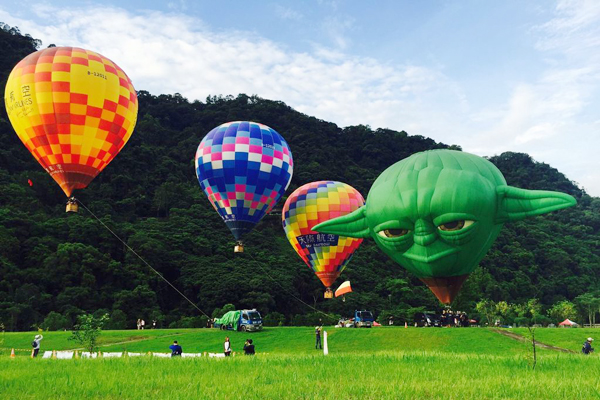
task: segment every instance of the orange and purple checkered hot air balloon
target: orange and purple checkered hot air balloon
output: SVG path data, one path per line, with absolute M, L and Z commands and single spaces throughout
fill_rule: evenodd
M 332 298 L 331 286 L 349 262 L 353 254 L 363 240 L 330 234 L 321 234 L 312 230 L 313 227 L 322 222 L 351 213 L 365 204 L 363 197 L 356 189 L 344 183 L 332 181 L 319 181 L 303 185 L 292 193 L 285 203 L 282 213 L 283 228 L 290 243 L 298 254 L 315 273 L 327 288 L 325 297 Z
M 293 158 L 288 144 L 278 132 L 263 124 L 247 121 L 235 121 L 223 124 L 210 131 L 200 143 L 195 156 L 195 167 L 199 184 L 213 206 L 231 231 L 238 243 L 235 248 L 236 253 L 243 251 L 242 236 L 250 231 L 273 207 L 285 192 L 291 180 L 293 172 Z
M 95 52 L 73 47 L 53 47 L 34 52 L 23 59 L 13 69 L 8 79 L 5 91 L 5 105 L 12 125 L 21 140 L 36 159 L 60 186 L 67 196 L 71 196 L 74 189 L 84 188 L 107 166 L 128 141 L 136 124 L 138 105 L 136 92 L 128 76 L 111 60 Z

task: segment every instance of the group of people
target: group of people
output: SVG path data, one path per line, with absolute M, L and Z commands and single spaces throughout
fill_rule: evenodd
M 146 323 L 144 319 L 138 319 L 137 322 L 137 330 L 144 330 L 146 325 Z M 152 329 L 156 329 L 157 320 L 153 320 L 152 323 Z
M 245 355 L 255 355 L 255 346 L 252 339 L 246 339 L 243 349 Z M 179 342 L 175 340 L 169 348 L 171 351 L 171 357 L 181 356 L 183 352 L 182 346 L 177 343 Z M 225 357 L 231 356 L 232 350 L 231 343 L 229 337 L 226 337 L 223 345 L 224 353 Z
M 469 320 L 467 315 L 465 312 L 448 310 L 443 310 L 440 318 L 440 322 L 441 326 L 450 327 L 469 327 Z

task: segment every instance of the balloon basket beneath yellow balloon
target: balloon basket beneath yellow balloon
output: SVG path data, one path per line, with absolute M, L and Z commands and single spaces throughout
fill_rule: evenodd
M 74 197 L 70 197 L 67 202 L 66 207 L 66 212 L 78 213 L 78 206 L 77 201 Z
M 328 287 L 325 292 L 324 294 L 324 298 L 328 299 L 332 299 L 334 296 L 334 294 L 330 287 Z
M 234 247 L 234 253 L 243 253 L 244 251 L 244 246 L 242 242 L 240 241 L 238 241 Z

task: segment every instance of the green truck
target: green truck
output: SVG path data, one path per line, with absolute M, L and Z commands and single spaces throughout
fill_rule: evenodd
M 262 319 L 260 313 L 255 309 L 249 310 L 240 310 L 230 311 L 224 314 L 222 317 L 215 320 L 214 327 L 223 330 L 231 330 L 247 332 L 261 331 L 263 327 Z

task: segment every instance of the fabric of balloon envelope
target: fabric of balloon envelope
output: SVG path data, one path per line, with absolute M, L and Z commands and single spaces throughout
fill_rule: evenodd
M 235 238 L 239 239 L 253 228 L 273 207 L 285 192 L 291 180 L 293 172 L 293 157 L 288 145 L 281 135 L 266 125 L 247 121 L 236 121 L 223 124 L 210 131 L 202 140 L 197 150 L 195 160 L 197 178 L 202 189 L 215 209 L 231 231 Z
M 484 256 L 498 235 L 504 223 L 561 209 L 575 205 L 576 201 L 572 196 L 557 192 L 521 189 L 507 185 L 504 177 L 497 167 L 484 158 L 464 152 L 448 150 L 433 150 L 415 154 L 389 167 L 377 178 L 370 191 L 365 206 L 348 215 L 336 218 L 313 227 L 315 231 L 359 238 L 372 237 L 380 248 L 394 260 L 421 279 L 443 303 L 450 303 L 458 293 L 463 282 Z
M 312 227 L 327 220 L 348 214 L 364 205 L 364 200 L 361 194 L 351 186 L 344 183 L 332 181 L 319 181 L 306 184 L 294 191 L 288 198 L 283 208 L 282 215 L 283 227 L 289 242 L 297 253 L 303 260 L 315 273 L 327 288 L 331 287 L 350 260 L 353 254 L 363 241 L 359 239 L 331 234 L 321 234 L 312 230 Z
M 128 76 L 111 60 L 95 52 L 73 47 L 53 47 L 34 52 L 26 57 L 15 66 L 8 79 L 5 91 L 5 104 L 9 118 L 18 136 L 35 158 L 60 186 L 66 195 L 70 196 L 75 189 L 85 188 L 113 159 L 128 141 L 136 124 L 138 105 L 136 92 Z

